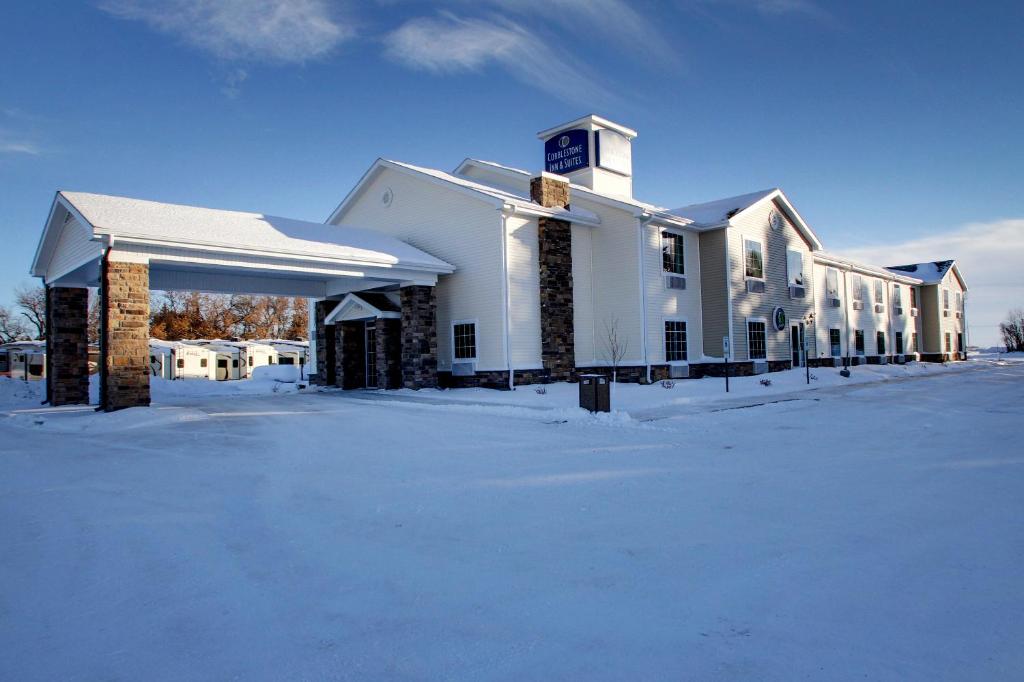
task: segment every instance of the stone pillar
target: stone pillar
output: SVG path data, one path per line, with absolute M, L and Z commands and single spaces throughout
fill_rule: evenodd
M 530 191 L 531 199 L 545 208 L 559 207 L 568 208 L 570 200 L 569 183 L 564 177 L 545 172 L 530 179 Z
M 379 388 L 386 389 L 400 388 L 402 384 L 401 359 L 401 321 L 396 319 L 377 318 L 375 321 L 376 345 L 377 383 Z
M 112 262 L 104 258 L 100 285 L 101 305 L 101 408 L 107 412 L 130 407 L 150 405 L 149 366 L 149 265 L 137 263 Z
M 436 298 L 434 288 L 429 286 L 409 286 L 401 289 L 401 370 L 403 387 L 415 389 L 437 387 L 437 353 Z
M 314 311 L 314 330 L 315 346 L 316 384 L 321 385 L 330 385 L 329 379 L 331 374 L 328 370 L 328 361 L 333 359 L 329 346 L 329 342 L 333 342 L 333 338 L 328 338 L 327 326 L 324 321 L 326 317 L 337 303 L 336 301 L 323 300 L 315 302 Z
M 539 269 L 542 363 L 549 377 L 558 382 L 572 379 L 575 370 L 571 222 L 547 218 L 538 218 Z M 545 207 L 570 207 L 569 183 L 561 177 L 546 173 L 531 179 L 531 199 Z
M 47 287 L 47 397 L 50 405 L 89 404 L 88 345 L 88 288 L 62 288 Z

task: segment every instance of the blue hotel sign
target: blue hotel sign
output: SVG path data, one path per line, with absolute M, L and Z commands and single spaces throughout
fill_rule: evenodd
M 575 129 L 562 132 L 545 142 L 545 170 L 552 173 L 563 174 L 572 172 L 589 166 L 589 131 L 581 129 Z

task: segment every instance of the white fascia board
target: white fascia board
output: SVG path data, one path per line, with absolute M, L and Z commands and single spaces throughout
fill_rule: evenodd
M 436 185 L 455 191 L 497 207 L 501 207 L 502 200 L 480 191 L 428 174 L 420 172 L 416 170 L 384 159 L 378 158 L 371 167 L 361 178 L 326 221 L 327 224 L 331 224 L 342 216 L 348 208 L 362 192 L 373 178 L 384 169 L 388 169 L 419 178 Z
M 965 294 L 968 290 L 968 286 L 963 278 L 958 266 L 955 260 L 952 266 L 951 265 L 951 270 L 959 281 L 962 289 Z
M 873 266 L 858 263 L 819 252 L 813 252 L 812 257 L 815 262 L 876 278 L 885 279 L 910 285 L 923 285 L 923 280 L 896 274 Z
M 591 226 L 599 226 L 601 222 L 600 218 L 595 219 L 581 214 L 568 211 L 543 207 L 537 204 L 522 202 L 506 202 L 503 209 L 506 215 L 525 215 L 539 217 L 548 217 L 569 222 L 580 225 Z
M 60 225 L 55 226 L 54 222 L 57 206 L 63 207 L 74 218 L 80 222 L 84 228 L 94 231 L 94 228 L 64 195 L 62 191 L 57 191 L 56 193 L 33 258 L 30 274 L 35 277 L 45 277 L 47 268 L 52 257 L 52 251 L 62 232 L 66 223 L 62 221 Z M 92 237 L 95 238 L 95 231 Z
M 594 114 L 590 114 L 566 123 L 541 131 L 537 135 L 538 139 L 547 139 L 558 132 L 581 125 L 593 124 L 619 133 L 631 140 L 637 137 L 637 131 Z
M 147 246 L 180 250 L 183 256 L 187 254 L 225 254 L 240 255 L 277 260 L 298 260 L 321 264 L 333 264 L 352 267 L 395 268 L 445 274 L 454 272 L 454 266 L 441 267 L 433 265 L 414 262 L 400 262 L 390 263 L 367 259 L 351 258 L 336 258 L 313 255 L 308 253 L 283 250 L 270 250 L 256 249 L 201 242 L 181 242 L 134 235 L 114 234 L 101 229 L 94 230 L 98 236 L 108 236 L 117 241 L 121 248 L 128 244 L 142 247 Z
M 767 195 L 747 208 L 747 210 L 767 200 L 773 201 L 777 200 L 781 201 L 785 210 L 789 215 L 790 219 L 796 224 L 797 228 L 811 243 L 812 251 L 822 250 L 823 246 L 821 241 L 799 213 L 793 204 L 788 199 L 781 189 L 776 189 Z

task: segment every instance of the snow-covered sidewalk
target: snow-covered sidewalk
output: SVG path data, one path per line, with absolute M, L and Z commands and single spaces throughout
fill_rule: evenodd
M 987 364 L 908 381 L 881 381 L 804 393 L 804 399 L 715 412 L 683 409 L 652 423 L 621 415 L 590 416 L 574 408 L 375 401 L 344 392 L 196 397 L 187 403 L 101 415 L 87 409 L 50 410 L 22 401 L 0 413 L 0 680 L 146 679 L 601 680 L 935 680 L 1014 679 L 1024 667 L 1024 584 L 1021 579 L 1024 466 L 1019 433 L 1024 410 L 1024 364 Z

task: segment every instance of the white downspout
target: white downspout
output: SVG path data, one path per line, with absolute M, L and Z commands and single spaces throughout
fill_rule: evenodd
M 510 312 L 511 306 L 507 246 L 507 221 L 508 215 L 502 210 L 501 215 L 501 251 L 502 287 L 504 314 L 503 318 L 504 336 L 504 351 L 509 377 L 509 389 L 515 391 L 513 365 L 511 355 L 511 340 L 510 333 L 511 321 Z M 514 207 L 510 210 L 514 213 Z
M 725 359 L 723 354 L 723 359 L 734 360 L 735 356 L 735 347 L 733 335 L 733 303 L 731 273 L 730 244 L 729 245 L 730 235 L 728 231 L 729 227 L 723 227 L 725 239 L 725 270 L 727 302 L 729 349 L 729 357 Z M 745 266 L 745 253 L 744 255 L 744 268 Z M 748 350 L 747 348 L 749 358 L 749 347 Z
M 648 338 L 645 263 L 645 248 L 644 229 L 651 219 L 637 218 L 638 230 L 638 245 L 641 315 L 641 330 L 642 360 L 645 366 L 646 383 L 651 384 L 651 368 L 648 357 Z

